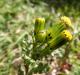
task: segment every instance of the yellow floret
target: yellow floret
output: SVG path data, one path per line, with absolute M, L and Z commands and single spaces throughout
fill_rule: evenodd
M 36 17 L 35 22 L 42 24 L 44 24 L 45 23 L 45 19 L 43 18 L 37 18 Z
M 71 21 L 69 17 L 63 16 L 60 18 L 61 23 L 65 24 L 69 27 L 70 26 L 71 28 L 72 23 L 71 25 Z
M 72 39 L 72 34 L 67 30 L 63 30 L 62 33 L 63 38 L 64 38 L 69 41 L 73 40 Z

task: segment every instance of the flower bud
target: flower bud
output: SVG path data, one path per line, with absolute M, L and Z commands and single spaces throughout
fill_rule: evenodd
M 34 38 L 39 42 L 44 42 L 46 39 L 46 30 L 42 30 L 38 32 L 36 37 Z
M 41 30 L 44 30 L 45 26 L 45 19 L 43 18 L 36 18 L 35 21 L 35 32 L 37 32 Z
M 72 40 L 72 34 L 67 30 L 63 30 L 62 32 L 49 41 L 48 42 L 48 46 L 53 49 L 54 49 L 58 48 L 64 44 Z
M 43 18 L 36 18 L 35 21 L 35 26 L 34 33 L 36 41 L 40 42 L 44 40 L 46 35 L 46 31 L 44 30 L 45 28 L 45 19 Z

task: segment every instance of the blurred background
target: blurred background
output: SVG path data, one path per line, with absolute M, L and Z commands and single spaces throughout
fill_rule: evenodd
M 56 64 L 57 65 L 59 61 L 62 60 L 64 54 L 67 55 L 64 52 L 64 50 L 68 50 L 68 56 L 64 56 L 67 58 L 64 58 L 70 62 L 68 63 L 66 63 L 67 67 L 66 71 L 64 71 L 65 67 L 64 68 L 64 64 L 60 67 L 57 68 L 61 68 L 61 73 L 60 75 L 80 75 L 80 22 L 80 0 L 0 0 L 0 75 L 34 75 L 32 74 L 37 75 L 41 74 L 42 75 L 59 75 L 54 72 L 57 69 L 53 70 L 54 65 L 53 67 L 52 65 Z M 36 17 L 44 17 L 46 21 L 47 27 L 51 25 L 55 22 L 57 21 L 57 19 L 61 16 L 67 16 L 71 19 L 73 27 L 73 31 L 74 37 L 72 42 L 68 46 L 64 46 L 60 48 L 53 52 L 51 56 L 46 57 L 46 59 L 38 60 L 36 61 L 32 59 L 29 57 L 32 49 L 32 40 L 34 36 L 33 35 L 34 25 L 34 21 Z M 52 69 L 52 70 L 48 70 L 49 67 L 53 68 Z M 36 65 L 40 65 L 36 68 L 38 69 L 35 69 Z M 47 72 L 49 71 L 49 73 L 50 74 L 44 74 L 47 73 Z M 51 74 L 52 72 L 53 71 L 53 74 Z M 46 62 L 43 61 L 47 60 L 46 61 Z M 44 64 L 41 63 L 44 62 Z M 60 59 L 60 60 L 56 60 L 59 59 Z M 16 68 L 16 72 L 15 70 Z M 41 67 L 42 66 L 44 67 Z

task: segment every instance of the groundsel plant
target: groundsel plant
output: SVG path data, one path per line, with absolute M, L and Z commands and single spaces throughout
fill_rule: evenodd
M 54 25 L 53 26 L 48 28 L 49 29 L 46 29 L 45 20 L 44 18 L 37 18 L 35 21 L 35 25 L 34 32 L 35 40 L 37 48 L 37 50 L 34 49 L 34 51 L 32 55 L 33 58 L 36 59 L 38 58 L 36 57 L 40 58 L 39 57 L 41 58 L 43 56 L 47 56 L 45 55 L 51 54 L 52 51 L 60 47 L 68 42 L 70 42 L 72 40 L 73 36 L 71 33 L 70 28 L 72 28 L 72 26 L 70 18 L 66 17 L 67 16 L 64 16 L 60 17 L 59 21 L 57 23 L 53 23 Z M 42 49 L 39 48 L 40 46 L 41 48 Z
M 48 72 L 50 68 L 49 64 L 46 59 L 46 57 L 50 56 L 52 53 L 53 52 L 58 51 L 55 49 L 57 49 L 66 44 L 67 43 L 71 42 L 73 38 L 73 37 L 72 33 L 70 29 L 72 26 L 71 21 L 68 17 L 64 16 L 63 16 L 61 17 L 60 17 L 58 21 L 54 23 L 53 23 L 52 27 L 49 27 L 47 28 L 46 20 L 45 18 L 41 18 L 41 17 L 35 19 L 34 27 L 34 31 L 32 35 L 33 37 L 32 48 L 26 51 L 26 49 L 28 46 L 26 47 L 22 57 L 23 57 L 24 61 L 25 60 L 24 62 L 28 64 L 28 70 L 29 68 L 28 75 L 32 75 L 33 73 L 37 73 Z M 29 50 L 31 51 L 29 52 L 28 52 Z

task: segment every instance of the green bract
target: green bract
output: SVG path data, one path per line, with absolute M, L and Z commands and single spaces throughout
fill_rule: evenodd
M 50 28 L 48 28 L 47 33 L 47 40 L 49 40 L 55 38 L 59 33 L 65 29 L 65 27 L 61 24 L 55 24 Z

